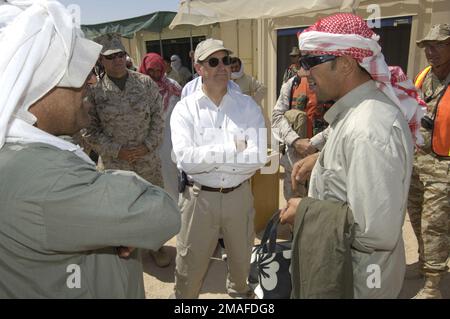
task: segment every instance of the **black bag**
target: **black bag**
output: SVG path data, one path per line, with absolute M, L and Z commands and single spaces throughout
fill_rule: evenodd
M 256 245 L 252 251 L 250 272 L 248 280 L 250 286 L 253 290 L 257 298 L 262 299 L 289 299 L 292 290 L 290 266 L 291 260 L 291 247 L 292 241 L 276 242 L 277 234 L 277 228 L 279 224 L 279 211 L 277 211 L 268 223 L 264 232 L 260 245 Z

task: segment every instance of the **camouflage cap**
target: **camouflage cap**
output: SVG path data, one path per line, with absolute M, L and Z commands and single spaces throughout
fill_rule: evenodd
M 450 25 L 448 24 L 439 24 L 432 26 L 432 27 L 426 36 L 426 37 L 421 40 L 415 42 L 419 46 L 417 47 L 423 48 L 425 44 L 425 42 L 432 41 L 444 41 L 450 38 Z
M 108 33 L 95 38 L 94 41 L 102 45 L 103 47 L 101 53 L 103 55 L 110 55 L 119 52 L 126 52 L 125 48 L 122 43 L 120 38 L 121 38 L 119 34 L 115 33 Z

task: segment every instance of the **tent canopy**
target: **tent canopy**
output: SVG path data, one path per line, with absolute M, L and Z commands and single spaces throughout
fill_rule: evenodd
M 168 27 L 175 16 L 177 12 L 161 11 L 150 14 L 133 18 L 91 25 L 82 25 L 81 27 L 86 37 L 92 39 L 100 35 L 107 33 L 119 33 L 122 37 L 133 38 L 135 33 L 139 31 L 144 30 L 157 33 L 161 32 L 164 28 Z
M 170 25 L 171 30 L 178 25 L 188 24 L 197 26 L 221 22 L 243 19 L 273 18 L 300 14 L 335 8 L 342 10 L 355 9 L 362 0 L 181 0 L 178 12 Z

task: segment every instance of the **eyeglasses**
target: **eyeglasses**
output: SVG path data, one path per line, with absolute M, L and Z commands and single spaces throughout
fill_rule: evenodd
M 119 53 L 115 53 L 110 55 L 104 55 L 103 57 L 108 60 L 112 60 L 116 58 L 123 58 L 127 55 L 126 54 L 125 52 L 117 52 Z
M 329 61 L 335 60 L 337 57 L 333 55 L 320 55 L 316 56 L 310 55 L 300 56 L 299 62 L 304 70 L 309 70 L 315 66 Z
M 209 65 L 210 67 L 214 68 L 218 66 L 220 61 L 218 58 L 214 57 L 207 59 L 206 61 Z M 230 56 L 225 56 L 221 59 L 222 62 L 225 66 L 229 66 L 231 64 L 231 60 Z

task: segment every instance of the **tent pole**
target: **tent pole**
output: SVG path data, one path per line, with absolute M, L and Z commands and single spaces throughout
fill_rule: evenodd
M 159 36 L 160 50 L 160 55 L 163 56 L 163 47 L 162 43 L 161 32 L 159 32 Z

